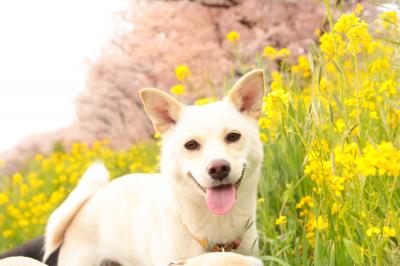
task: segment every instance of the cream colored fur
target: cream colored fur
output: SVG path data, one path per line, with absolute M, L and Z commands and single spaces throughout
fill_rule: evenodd
M 61 245 L 64 239 L 64 234 L 75 215 L 86 201 L 100 188 L 107 183 L 109 179 L 109 175 L 107 170 L 101 162 L 95 162 L 84 174 L 76 188 L 73 190 L 63 204 L 52 213 L 48 221 L 46 229 L 45 246 L 45 251 L 44 258 L 47 259 L 50 254 Z
M 241 236 L 243 242 L 235 252 L 247 255 L 257 255 L 257 234 L 255 224 L 257 187 L 263 153 L 259 137 L 257 118 L 261 109 L 263 93 L 263 70 L 256 70 L 247 74 L 238 81 L 227 98 L 222 101 L 202 106 L 184 106 L 165 93 L 154 89 L 145 89 L 140 93 L 147 111 L 155 127 L 162 134 L 163 142 L 161 161 L 161 174 L 132 174 L 121 177 L 103 186 L 105 173 L 101 171 L 97 172 L 90 168 L 77 187 L 60 207 L 50 217 L 46 231 L 46 243 L 45 258 L 61 245 L 59 257 L 59 266 L 72 265 L 81 266 L 99 265 L 103 259 L 115 260 L 125 266 L 134 265 L 167 265 L 172 261 L 200 255 L 206 253 L 196 239 L 205 239 L 217 243 L 228 243 Z M 222 184 L 218 181 L 211 179 L 207 172 L 207 166 L 212 160 L 223 158 L 231 163 L 231 173 L 223 183 L 235 184 L 239 179 L 245 166 L 243 179 L 235 194 L 237 198 L 234 207 L 225 215 L 216 215 L 207 208 L 204 191 L 198 186 L 210 187 Z M 195 151 L 185 150 L 184 145 L 189 139 L 196 139 L 200 144 L 200 149 Z M 240 140 L 234 143 L 226 143 L 225 136 L 231 131 L 240 132 L 241 136 Z M 254 222 L 249 230 L 244 227 L 250 222 Z M 101 169 L 97 164 L 93 169 Z
M 234 253 L 228 252 L 221 253 L 221 252 L 217 253 L 213 252 L 214 253 L 209 253 L 205 254 L 195 257 L 171 263 L 170 266 L 177 266 L 181 265 L 188 266 L 209 266 L 213 265 L 224 266 L 263 266 L 262 261 L 253 257 L 239 255 Z
M 17 256 L 15 257 L 11 257 L 3 259 L 0 260 L 0 266 L 48 266 L 38 261 L 27 257 Z

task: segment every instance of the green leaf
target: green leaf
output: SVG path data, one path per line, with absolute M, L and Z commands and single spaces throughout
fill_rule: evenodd
M 314 251 L 314 265 L 319 266 L 320 266 L 324 265 L 323 260 L 323 248 L 321 244 L 320 235 L 319 233 L 316 233 L 316 243 Z
M 291 266 L 291 265 L 284 261 L 276 257 L 270 256 L 261 256 L 260 259 L 265 262 L 266 261 L 272 261 L 278 263 L 279 265 L 286 266 Z
M 308 256 L 308 252 L 309 248 L 308 243 L 306 236 L 306 231 L 304 228 L 303 233 L 303 255 L 302 259 L 303 261 L 303 265 L 309 265 L 309 260 L 308 262 L 309 257 Z
M 295 253 L 295 265 L 301 265 L 300 251 L 299 248 L 300 239 L 298 238 L 296 238 Z
M 344 243 L 347 251 L 350 256 L 355 263 L 359 264 L 363 264 L 364 260 L 364 258 L 362 252 L 361 247 L 356 244 L 352 241 L 348 239 L 344 238 L 343 239 Z
M 335 242 L 333 242 L 331 246 L 330 254 L 329 259 L 329 266 L 335 266 Z

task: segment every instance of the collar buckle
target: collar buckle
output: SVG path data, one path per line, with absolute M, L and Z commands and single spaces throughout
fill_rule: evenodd
M 231 242 L 224 244 L 218 243 L 214 243 L 210 241 L 206 240 L 197 240 L 196 238 L 197 241 L 203 248 L 205 250 L 208 252 L 225 252 L 233 250 L 235 250 L 239 247 L 241 243 L 241 239 L 239 237 Z

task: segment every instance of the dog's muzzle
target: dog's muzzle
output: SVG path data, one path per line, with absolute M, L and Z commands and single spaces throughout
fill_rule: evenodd
M 242 169 L 240 178 L 233 184 L 236 190 L 238 189 L 243 179 L 246 167 L 246 164 L 244 164 Z M 207 188 L 201 185 L 194 177 L 191 173 L 192 172 L 188 172 L 189 177 L 193 180 L 200 189 L 206 194 Z M 214 187 L 216 187 L 229 185 L 231 184 L 222 184 L 220 185 Z

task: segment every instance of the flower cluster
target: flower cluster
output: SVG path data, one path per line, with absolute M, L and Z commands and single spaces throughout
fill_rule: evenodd
M 231 32 L 227 33 L 226 38 L 230 43 L 234 43 L 234 44 L 239 42 L 240 40 L 240 34 L 236 31 L 229 31 Z
M 264 48 L 263 53 L 263 57 L 268 58 L 271 60 L 274 60 L 278 58 L 282 59 L 283 58 L 290 56 L 290 50 L 286 48 L 283 48 L 279 50 L 276 50 L 274 47 L 268 46 Z
M 292 252 L 286 252 L 287 257 L 300 257 L 305 253 L 311 258 L 317 253 L 327 261 L 334 257 L 348 256 L 356 264 L 363 264 L 367 259 L 369 264 L 381 263 L 377 258 L 382 257 L 380 252 L 384 248 L 388 253 L 383 260 L 389 264 L 394 263 L 400 228 L 400 213 L 398 209 L 400 202 L 400 72 L 398 66 L 400 58 L 400 42 L 399 21 L 395 12 L 386 12 L 380 15 L 375 25 L 375 29 L 360 18 L 363 8 L 359 3 L 352 13 L 344 14 L 332 25 L 332 29 L 319 36 L 319 48 L 299 57 L 297 63 L 290 66 L 286 61 L 280 64 L 277 71 L 272 71 L 267 95 L 264 99 L 263 115 L 260 119 L 261 137 L 265 144 L 264 180 L 260 188 L 260 197 L 266 202 L 258 205 L 265 237 L 264 251 L 274 254 L 278 247 L 293 246 Z M 263 55 L 268 58 L 266 65 L 270 65 L 270 59 L 277 59 L 278 50 L 266 46 Z M 274 235 L 278 244 L 270 244 Z M 297 265 L 300 261 L 288 260 Z M 274 212 L 267 208 L 275 208 Z M 272 213 L 272 218 L 267 217 Z
M 190 79 L 191 73 L 189 67 L 186 65 L 178 65 L 175 69 L 175 73 L 177 80 L 181 82 L 181 83 L 174 85 L 170 90 L 170 92 L 176 95 L 182 95 L 186 93 L 186 88 L 185 83 L 188 84 L 190 84 L 189 77 Z
M 68 152 L 56 151 L 47 156 L 38 153 L 27 168 L 8 177 L 3 177 L 0 192 L 0 251 L 11 246 L 42 234 L 49 215 L 65 198 L 76 185 L 86 168 L 95 160 L 99 159 L 105 162 L 112 178 L 131 172 L 139 172 L 148 173 L 156 171 L 157 159 L 157 147 L 152 143 L 133 146 L 126 151 L 117 152 L 110 148 L 107 140 L 94 142 L 91 146 L 81 143 L 74 143 Z

